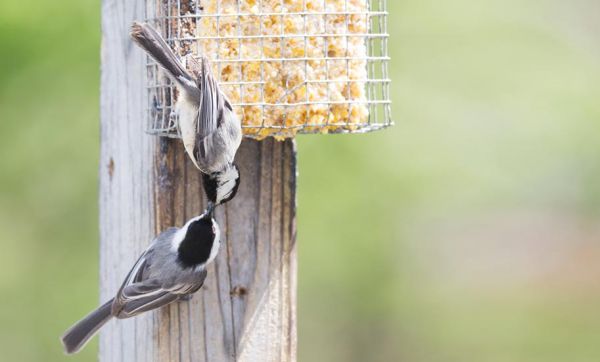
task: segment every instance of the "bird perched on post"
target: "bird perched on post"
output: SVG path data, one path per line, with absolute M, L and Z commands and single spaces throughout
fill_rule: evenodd
M 210 187 L 215 186 L 215 201 L 217 205 L 234 197 L 239 183 L 239 171 L 233 161 L 242 139 L 241 123 L 230 103 L 212 74 L 207 59 L 202 56 L 200 65 L 189 56 L 188 62 L 193 64 L 191 74 L 185 67 L 157 31 L 148 25 L 135 22 L 132 27 L 131 34 L 134 41 L 164 68 L 179 90 L 179 95 L 176 106 L 179 118 L 179 126 L 185 150 L 196 167 L 206 174 L 205 180 L 210 181 Z
M 220 234 L 218 225 L 213 217 L 214 205 L 210 205 L 202 215 L 188 220 L 182 228 L 170 228 L 157 236 L 132 267 L 115 297 L 111 299 L 67 330 L 61 339 L 67 354 L 77 353 L 103 325 L 114 317 L 120 319 L 132 317 L 146 311 L 156 309 L 190 295 L 202 287 L 207 274 L 206 268 L 216 257 L 220 243 Z

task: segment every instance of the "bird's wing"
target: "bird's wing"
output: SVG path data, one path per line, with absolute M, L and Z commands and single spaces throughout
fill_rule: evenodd
M 117 317 L 122 318 L 128 318 L 150 310 L 156 309 L 171 303 L 177 300 L 182 296 L 175 294 L 167 292 L 162 292 L 162 293 L 155 295 L 133 300 L 123 305 L 123 307 L 120 311 Z
M 147 270 L 152 265 L 152 259 L 159 244 L 167 242 L 171 239 L 178 229 L 173 227 L 166 230 L 157 236 L 150 245 L 140 256 L 124 280 L 114 299 L 112 310 L 114 314 L 118 314 L 128 302 L 131 299 L 141 299 L 142 297 L 157 296 L 160 292 L 160 283 L 156 280 L 146 280 Z M 136 288 L 139 288 L 135 294 Z M 129 292 L 124 292 L 129 289 Z M 130 287 L 135 286 L 135 288 Z
M 171 286 L 165 286 L 158 280 L 154 279 L 144 281 L 127 286 L 117 296 L 114 303 L 118 303 L 119 309 L 115 314 L 120 318 L 126 318 L 131 317 L 143 312 L 159 308 L 175 301 L 185 295 L 193 293 L 202 287 L 207 274 L 206 270 L 202 270 L 199 276 L 192 282 L 184 282 L 175 284 Z
M 201 60 L 201 74 L 199 74 L 198 84 L 201 92 L 197 123 L 196 128 L 197 139 L 195 152 L 197 157 L 202 158 L 210 151 L 210 140 L 209 136 L 217 130 L 223 122 L 224 112 L 224 108 L 228 108 L 230 112 L 233 111 L 231 104 L 227 99 L 220 89 L 218 84 L 211 71 L 208 60 L 204 56 Z
M 170 293 L 180 295 L 190 294 L 198 290 L 203 284 L 207 274 L 206 270 L 202 270 L 199 275 L 192 280 L 185 280 L 169 285 L 165 285 L 161 280 L 155 279 L 151 279 L 136 283 L 126 286 L 118 295 L 126 302 L 159 295 L 163 293 Z
M 113 303 L 113 314 L 120 318 L 127 318 L 138 314 L 142 312 L 160 307 L 176 300 L 181 296 L 164 288 L 159 280 L 155 279 L 150 279 L 128 285 L 118 292 Z
M 157 295 L 168 290 L 163 289 L 162 284 L 159 280 L 153 279 L 138 282 L 128 285 L 119 292 L 118 297 L 125 303 L 133 300 L 140 299 Z
M 130 270 L 128 274 L 122 284 L 117 294 L 120 294 L 123 289 L 127 286 L 137 282 L 140 282 L 143 278 L 144 271 L 147 265 L 149 255 L 153 254 L 152 253 L 152 245 L 146 249 L 138 259 L 134 265 Z
M 150 262 L 157 244 L 165 242 L 169 242 L 170 238 L 178 231 L 178 228 L 172 227 L 159 234 L 147 248 L 142 253 L 124 280 L 117 294 L 118 294 L 127 286 L 142 281 L 146 270 L 150 264 Z
M 169 290 L 173 293 L 184 295 L 193 293 L 200 289 L 203 285 L 207 275 L 206 269 L 201 270 L 199 275 L 195 276 L 193 283 L 182 283 L 174 286 Z

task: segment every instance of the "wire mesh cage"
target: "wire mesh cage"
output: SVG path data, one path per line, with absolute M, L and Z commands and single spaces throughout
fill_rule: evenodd
M 206 56 L 210 60 L 213 73 L 242 121 L 243 132 L 247 136 L 260 139 L 269 136 L 279 138 L 292 137 L 298 133 L 363 133 L 392 125 L 389 94 L 387 13 L 386 0 L 151 0 L 147 7 L 147 21 L 161 32 L 169 44 L 182 58 Z M 177 99 L 177 91 L 155 62 L 148 58 L 149 121 L 148 132 L 159 136 L 178 137 L 177 116 L 173 106 Z

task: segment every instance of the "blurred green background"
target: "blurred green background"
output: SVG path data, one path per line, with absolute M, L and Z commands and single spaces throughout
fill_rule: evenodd
M 299 361 L 571 361 L 600 361 L 600 102 L 600 3 L 596 0 L 552 1 L 515 0 L 455 1 L 390 0 L 391 68 L 394 128 L 365 136 L 299 136 Z M 98 257 L 97 194 L 100 0 L 67 0 L 42 2 L 0 1 L 0 294 L 0 359 L 8 361 L 65 361 L 58 338 L 66 327 L 97 303 Z M 95 361 L 96 342 L 72 360 Z

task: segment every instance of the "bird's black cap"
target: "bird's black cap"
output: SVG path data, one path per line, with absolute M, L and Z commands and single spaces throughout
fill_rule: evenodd
M 208 261 L 216 236 L 211 213 L 208 208 L 202 217 L 190 223 L 188 227 L 184 238 L 178 248 L 178 261 L 182 267 L 186 268 L 191 267 L 195 267 Z

